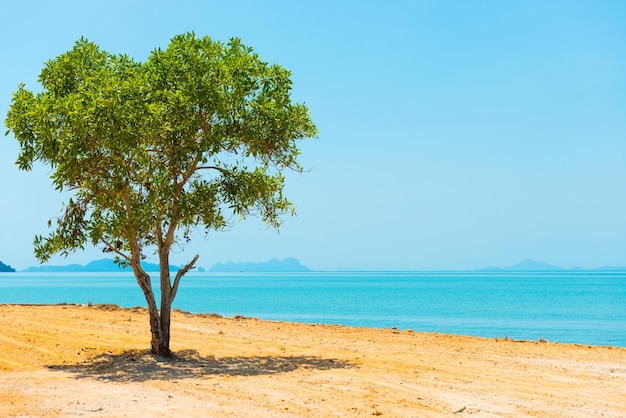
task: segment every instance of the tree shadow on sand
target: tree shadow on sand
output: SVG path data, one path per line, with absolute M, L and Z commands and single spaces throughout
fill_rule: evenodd
M 173 360 L 167 361 L 159 361 L 147 351 L 130 350 L 120 354 L 101 354 L 92 359 L 77 365 L 51 365 L 49 369 L 70 372 L 78 378 L 95 378 L 102 381 L 119 382 L 141 382 L 149 380 L 173 380 L 193 378 L 214 375 L 246 376 L 269 375 L 290 372 L 300 368 L 305 369 L 328 370 L 355 367 L 355 364 L 347 361 L 309 356 L 277 356 L 225 357 L 217 359 L 213 356 L 205 357 L 200 356 L 196 350 L 188 350 L 177 352 Z

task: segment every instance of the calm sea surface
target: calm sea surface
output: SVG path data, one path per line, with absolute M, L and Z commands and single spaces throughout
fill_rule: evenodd
M 354 326 L 407 329 L 478 336 L 534 340 L 543 339 L 559 342 L 626 347 L 626 271 L 487 272 L 320 272 L 298 273 L 189 273 L 183 279 L 173 307 L 196 313 L 216 313 L 226 316 L 242 315 L 272 320 L 341 324 Z M 124 307 L 146 306 L 143 296 L 131 273 L 1 273 L 0 278 L 0 303 L 54 304 L 59 303 L 88 304 L 114 303 Z M 158 281 L 155 273 L 152 281 Z

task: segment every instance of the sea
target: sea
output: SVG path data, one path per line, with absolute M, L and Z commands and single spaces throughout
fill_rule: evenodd
M 559 270 L 555 271 L 375 272 L 227 273 L 190 272 L 182 280 L 173 307 L 190 313 L 214 313 L 228 317 L 238 315 L 270 320 L 342 325 L 375 328 L 394 328 L 419 332 L 432 332 L 498 338 L 626 347 L 626 271 Z M 124 307 L 147 306 L 132 273 L 17 273 L 0 273 L 0 304 L 114 304 Z M 156 272 L 152 282 L 159 283 Z

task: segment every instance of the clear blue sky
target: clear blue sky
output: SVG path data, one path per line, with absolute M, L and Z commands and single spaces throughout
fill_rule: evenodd
M 43 62 L 71 48 L 82 35 L 112 53 L 126 53 L 142 61 L 154 47 L 165 47 L 173 35 L 189 31 L 221 40 L 237 36 L 267 59 L 293 71 L 295 99 L 306 102 L 320 131 L 319 138 L 302 143 L 302 163 L 312 172 L 288 177 L 287 195 L 299 208 L 297 217 L 287 219 L 280 233 L 266 229 L 254 219 L 235 226 L 230 231 L 195 237 L 193 243 L 173 255 L 173 262 L 182 264 L 198 252 L 202 267 L 225 261 L 261 261 L 292 256 L 314 269 L 472 269 L 490 265 L 505 266 L 530 258 L 564 266 L 592 268 L 607 265 L 626 265 L 626 1 L 526 1 L 262 1 L 144 1 L 110 0 L 106 2 L 21 0 L 0 5 L 0 114 L 4 120 L 13 92 L 21 81 L 34 90 Z M 19 172 L 13 164 L 18 152 L 16 141 L 10 136 L 0 138 L 0 175 L 3 181 L 0 220 L 0 260 L 20 269 L 37 264 L 32 251 L 33 235 L 47 232 L 47 220 L 59 214 L 62 198 L 51 186 L 47 167 L 28 173 Z M 51 264 L 84 263 L 106 255 L 90 249 Z

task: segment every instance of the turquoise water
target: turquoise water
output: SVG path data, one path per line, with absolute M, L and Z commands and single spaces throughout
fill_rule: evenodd
M 626 271 L 551 271 L 547 272 L 320 272 L 298 273 L 190 273 L 183 278 L 174 307 L 196 313 L 216 313 L 226 316 L 241 315 L 265 319 L 384 328 L 396 327 L 400 329 L 492 337 L 534 340 L 543 339 L 559 342 L 626 347 Z M 8 273 L 0 275 L 0 303 L 67 303 L 88 304 L 111 303 L 126 307 L 146 305 L 141 291 L 130 273 Z

